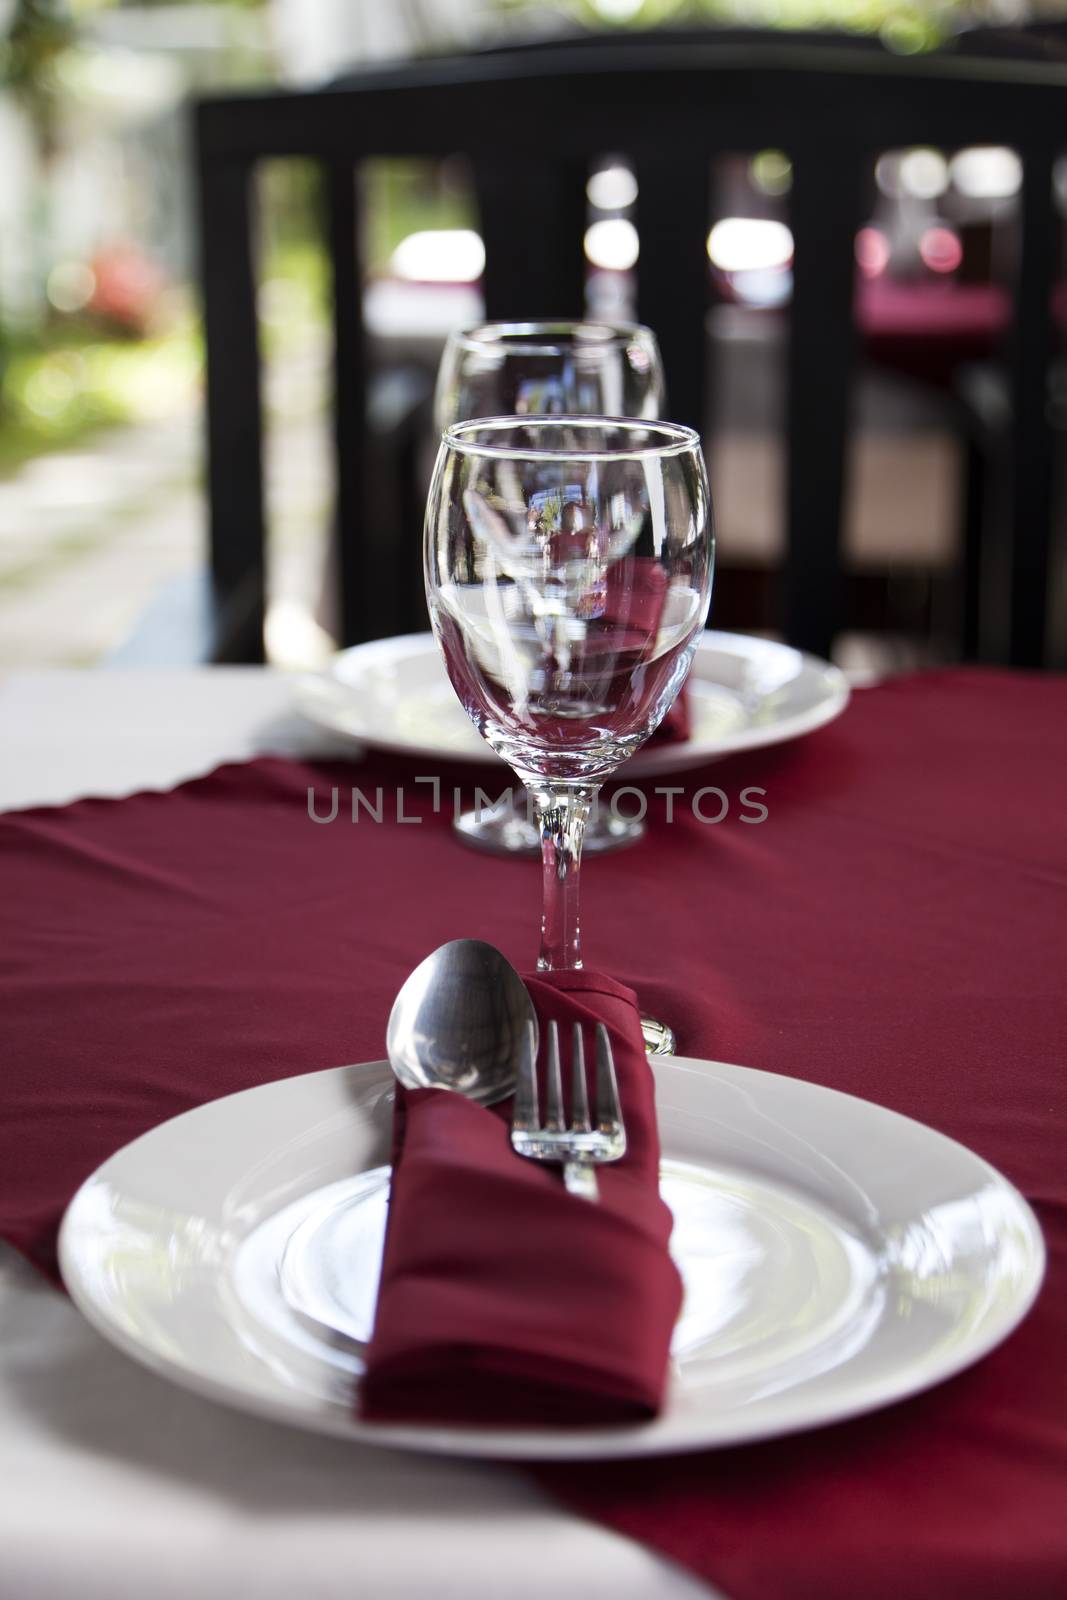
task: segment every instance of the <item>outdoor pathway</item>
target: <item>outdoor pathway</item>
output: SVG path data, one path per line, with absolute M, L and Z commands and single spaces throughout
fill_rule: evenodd
M 20 667 L 105 665 L 168 584 L 199 569 L 206 559 L 206 514 L 202 486 L 202 418 L 194 406 L 170 418 L 103 431 L 74 451 L 60 451 L 37 458 L 0 486 L 0 671 Z M 273 659 L 294 667 L 318 664 L 331 643 L 317 622 L 331 487 L 323 399 L 323 355 L 311 348 L 268 371 L 265 386 L 267 409 L 267 494 L 271 526 L 269 643 Z

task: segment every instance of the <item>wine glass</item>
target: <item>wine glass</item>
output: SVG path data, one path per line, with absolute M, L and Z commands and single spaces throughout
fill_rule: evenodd
M 455 331 L 448 338 L 439 368 L 435 397 L 435 425 L 439 436 L 456 422 L 503 415 L 586 414 L 657 418 L 662 414 L 664 395 L 663 366 L 654 333 L 642 326 L 591 321 L 527 321 L 488 323 Z M 483 850 L 505 854 L 540 855 L 540 835 L 522 791 L 508 791 L 498 802 L 477 805 L 453 819 L 456 830 L 464 842 Z M 643 821 L 595 806 L 586 828 L 584 852 L 614 849 L 636 842 L 644 833 Z
M 581 967 L 579 873 L 585 823 L 600 784 L 656 729 L 683 685 L 710 603 L 713 555 L 711 503 L 699 436 L 681 425 L 638 419 L 512 416 L 476 420 L 452 426 L 442 439 L 429 494 L 425 534 L 426 588 L 432 624 L 454 688 L 471 721 L 530 791 L 539 828 L 544 871 L 540 970 Z

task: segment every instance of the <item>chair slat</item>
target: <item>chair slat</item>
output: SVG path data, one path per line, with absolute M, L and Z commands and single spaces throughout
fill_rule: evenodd
M 1049 379 L 1054 337 L 1052 298 L 1059 253 L 1060 222 L 1053 200 L 1053 149 L 1041 146 L 1025 150 L 1019 257 L 1014 286 L 1014 322 L 1009 354 L 1011 487 L 1010 534 L 1012 557 L 1009 658 L 1015 666 L 1039 667 L 1046 663 L 1053 493 L 1054 451 L 1061 436 L 1054 433 L 1049 416 Z
M 341 636 L 345 644 L 374 637 L 375 613 L 381 611 L 382 597 L 367 559 L 372 530 L 366 526 L 368 463 L 367 393 L 368 371 L 362 308 L 363 287 L 355 168 L 351 160 L 325 162 L 328 249 L 332 265 L 333 381 L 333 436 L 335 471 L 335 538 L 338 568 Z
M 474 162 L 475 183 L 486 262 L 484 276 L 485 311 L 490 320 L 576 319 L 584 313 L 587 157 L 552 162 L 511 154 Z
M 640 242 L 638 269 L 638 319 L 654 329 L 662 353 L 668 385 L 667 401 L 670 418 L 702 431 L 707 419 L 708 345 L 705 330 L 709 301 L 709 265 L 706 248 L 708 227 L 709 163 L 707 156 L 696 153 L 666 154 L 660 158 L 641 158 L 636 165 L 638 192 L 637 213 Z
M 262 661 L 265 599 L 265 524 L 262 473 L 262 417 L 253 253 L 253 201 L 251 165 L 239 159 L 206 159 L 199 166 L 200 267 L 207 356 L 208 477 L 211 565 L 218 625 L 213 649 L 216 661 Z
M 787 550 L 784 569 L 784 621 L 789 643 L 827 657 L 843 623 L 845 593 L 841 554 L 841 526 L 847 456 L 848 419 L 856 339 L 853 313 L 854 239 L 863 214 L 863 179 L 866 167 L 862 153 L 838 141 L 833 151 L 813 145 L 796 153 L 790 209 L 794 244 L 794 277 L 787 370 Z

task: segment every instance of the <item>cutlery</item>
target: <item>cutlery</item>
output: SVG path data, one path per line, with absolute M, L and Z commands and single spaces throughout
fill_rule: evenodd
M 520 1048 L 511 1140 L 515 1152 L 529 1159 L 562 1163 L 564 1183 L 571 1194 L 595 1202 L 599 1195 L 595 1166 L 621 1159 L 626 1149 L 626 1137 L 619 1099 L 612 1048 L 607 1028 L 601 1022 L 596 1029 L 596 1127 L 590 1120 L 582 1030 L 579 1023 L 574 1024 L 571 1063 L 571 1123 L 569 1129 L 564 1120 L 558 1026 L 554 1020 L 548 1026 L 546 1057 L 546 1120 L 540 1124 L 536 1063 L 538 1041 L 533 1029 L 528 1028 Z
M 408 1089 L 442 1088 L 457 1092 L 483 1105 L 491 1105 L 513 1094 L 521 1046 L 532 1035 L 537 1050 L 537 1020 L 532 1001 L 518 973 L 497 949 L 479 940 L 461 939 L 445 943 L 419 964 L 402 986 L 393 1005 L 387 1028 L 387 1055 L 397 1079 Z

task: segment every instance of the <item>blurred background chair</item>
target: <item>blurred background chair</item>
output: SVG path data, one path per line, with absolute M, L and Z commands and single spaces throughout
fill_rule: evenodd
M 264 532 L 253 173 L 265 158 L 297 154 L 322 163 L 332 278 L 336 546 L 342 642 L 350 643 L 418 624 L 420 488 L 415 467 L 428 397 L 416 374 L 383 374 L 372 366 L 363 325 L 359 164 L 379 155 L 467 156 L 472 164 L 485 251 L 484 306 L 489 318 L 582 314 L 587 302 L 587 185 L 592 164 L 607 152 L 628 158 L 637 183 L 636 314 L 655 329 L 665 357 L 672 417 L 705 428 L 709 409 L 709 162 L 726 152 L 785 151 L 791 166 L 792 277 L 784 415 L 786 545 L 780 576 L 748 623 L 779 628 L 795 644 L 827 655 L 853 615 L 841 551 L 853 378 L 860 337 L 884 360 L 893 348 L 906 368 L 909 331 L 925 359 L 947 344 L 935 283 L 925 298 L 876 295 L 872 278 L 855 280 L 856 239 L 868 218 L 873 169 L 880 153 L 904 147 L 1008 147 L 1021 161 L 1022 201 L 1013 264 L 974 345 L 961 338 L 929 380 L 970 440 L 957 630 L 966 652 L 1040 666 L 1048 656 L 1054 484 L 1059 415 L 1049 397 L 1056 337 L 1053 303 L 1061 230 L 1053 200 L 1053 164 L 1060 150 L 1067 65 L 941 54 L 912 61 L 871 48 L 771 36 L 655 34 L 591 39 L 375 69 L 319 89 L 203 100 L 196 117 L 208 370 L 209 467 L 217 656 L 253 659 L 263 650 Z M 994 357 L 996 401 L 981 406 L 959 371 L 973 355 Z

